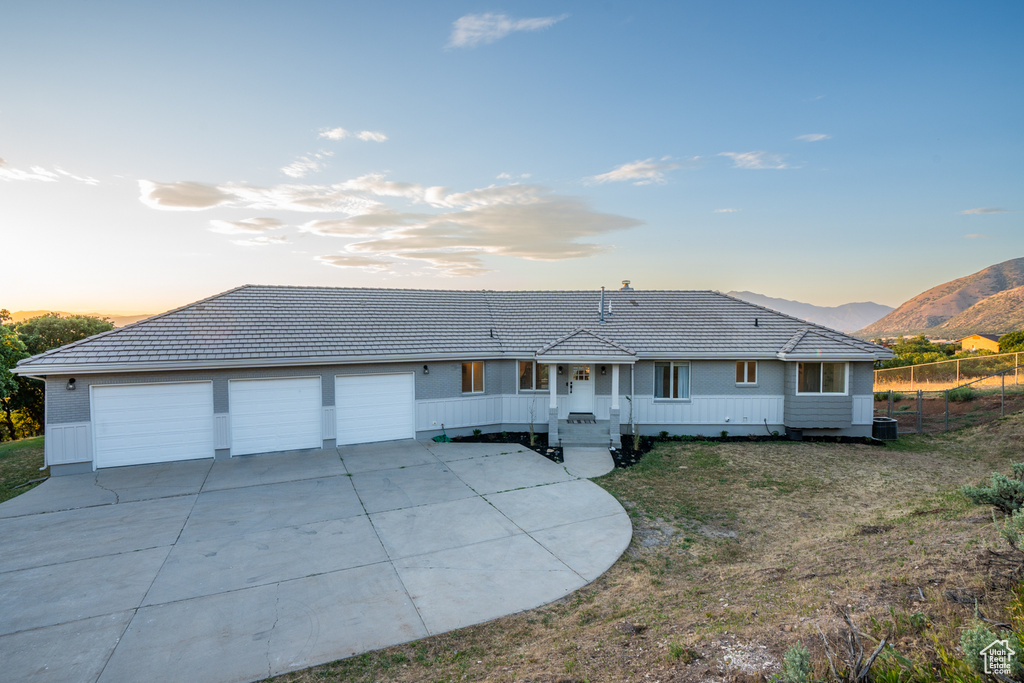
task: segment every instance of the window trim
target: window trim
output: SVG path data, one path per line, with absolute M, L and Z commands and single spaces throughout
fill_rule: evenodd
M 759 374 L 758 361 L 743 360 L 739 360 L 735 362 L 738 370 L 739 364 L 743 363 L 745 381 L 736 381 L 735 384 L 738 387 L 758 387 L 758 380 Z M 749 382 L 749 373 L 747 372 L 751 363 L 754 365 L 754 380 Z
M 486 389 L 485 380 L 486 375 L 485 366 L 485 361 L 463 361 L 461 367 L 464 374 L 466 364 L 470 366 L 470 391 L 461 391 L 462 395 L 476 395 L 485 393 Z M 472 387 L 474 386 L 476 377 L 475 378 L 474 366 L 480 365 L 480 390 L 473 390 Z
M 690 402 L 692 399 L 691 389 L 692 381 L 692 366 L 690 361 L 676 361 L 660 360 L 654 362 L 653 367 L 654 371 L 652 391 L 654 402 Z M 668 364 L 670 368 L 670 378 L 675 368 L 679 366 L 686 366 L 687 370 L 686 397 L 661 397 L 656 394 L 658 366 L 662 364 Z M 670 381 L 670 390 L 673 385 Z
M 795 382 L 795 395 L 800 396 L 848 396 L 850 387 L 850 363 L 845 361 L 798 361 L 795 369 L 796 373 Z M 823 373 L 825 364 L 840 365 L 844 366 L 844 390 L 841 392 L 828 392 L 824 391 L 812 392 L 806 392 L 800 391 L 800 366 L 806 363 L 814 363 L 820 365 L 819 376 L 819 383 L 823 386 Z
M 518 359 L 516 364 L 517 376 L 516 383 L 517 393 L 528 393 L 532 394 L 539 393 L 549 393 L 551 384 L 550 371 L 548 377 L 549 388 L 538 388 L 540 370 L 541 366 L 547 368 L 550 364 L 531 359 Z M 526 363 L 528 362 L 532 364 L 532 384 L 533 388 L 528 389 L 524 389 L 520 387 L 521 373 L 521 363 Z

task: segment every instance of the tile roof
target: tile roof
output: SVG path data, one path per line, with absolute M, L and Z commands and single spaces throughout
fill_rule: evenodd
M 49 369 L 117 366 L 121 369 L 188 363 L 239 365 L 248 362 L 336 362 L 417 357 L 533 357 L 540 349 L 562 342 L 586 348 L 620 349 L 645 357 L 774 357 L 801 332 L 814 331 L 814 344 L 870 359 L 891 357 L 891 352 L 862 340 L 712 291 L 607 291 L 604 322 L 600 322 L 600 291 L 471 291 L 375 289 L 245 285 L 184 307 L 23 360 L 18 367 L 24 373 L 44 373 Z
M 536 356 L 554 356 L 577 357 L 593 356 L 608 357 L 620 357 L 624 359 L 636 359 L 636 354 L 629 349 L 606 339 L 586 329 L 579 329 L 547 345 L 536 351 Z

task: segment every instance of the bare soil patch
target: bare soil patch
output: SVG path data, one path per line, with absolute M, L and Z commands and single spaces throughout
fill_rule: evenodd
M 634 539 L 627 553 L 603 577 L 557 603 L 485 624 L 280 677 L 279 681 L 505 681 L 509 682 L 658 681 L 760 681 L 779 671 L 784 651 L 799 640 L 809 647 L 820 678 L 827 668 L 817 628 L 833 639 L 843 624 L 841 611 L 849 611 L 860 629 L 877 637 L 890 632 L 895 648 L 908 657 L 926 650 L 925 630 L 937 634 L 952 648 L 977 603 L 991 619 L 1001 619 L 1004 589 L 989 578 L 985 549 L 1001 546 L 989 509 L 973 507 L 955 491 L 964 483 L 975 483 L 1024 459 L 1024 416 L 1018 414 L 981 427 L 935 436 L 904 437 L 883 448 L 858 444 L 780 442 L 660 443 L 634 467 L 614 471 L 597 481 L 622 501 L 634 522 Z

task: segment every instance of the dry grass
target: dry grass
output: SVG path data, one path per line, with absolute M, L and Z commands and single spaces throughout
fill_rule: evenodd
M 974 483 L 1023 459 L 1024 415 L 1019 414 L 982 427 L 939 436 L 906 437 L 888 446 L 804 443 L 662 443 L 635 468 L 617 471 L 597 481 L 624 502 L 634 522 L 634 540 L 626 554 L 598 581 L 555 604 L 474 627 L 283 676 L 279 681 L 649 681 L 760 680 L 778 670 L 784 651 L 799 639 L 811 648 L 819 672 L 824 673 L 824 657 L 816 626 L 832 637 L 841 624 L 840 609 L 849 610 L 860 628 L 877 636 L 890 632 L 897 650 L 912 657 L 927 650 L 926 632 L 955 647 L 959 627 L 970 621 L 974 606 L 952 602 L 946 594 L 977 597 L 989 616 L 998 617 L 1005 596 L 988 584 L 982 549 L 1000 545 L 989 511 L 971 506 L 955 491 L 962 483 Z

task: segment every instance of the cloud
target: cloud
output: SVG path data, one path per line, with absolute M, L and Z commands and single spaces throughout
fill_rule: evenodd
M 324 129 L 319 133 L 319 137 L 334 141 L 339 141 L 349 136 L 349 132 L 343 128 L 338 127 L 331 129 Z
M 997 207 L 979 207 L 961 211 L 960 214 L 973 215 L 989 215 L 994 214 L 1009 213 L 1014 211 Z
M 322 170 L 326 164 L 326 158 L 333 156 L 333 152 L 322 150 L 319 152 L 301 157 L 281 169 L 284 174 L 293 178 L 300 178 L 304 177 L 310 173 Z
M 335 141 L 339 141 L 349 137 L 354 137 L 362 141 L 383 142 L 388 140 L 387 134 L 377 131 L 370 131 L 366 130 L 354 133 L 340 127 L 331 129 L 322 129 L 317 137 Z
M 236 221 L 212 220 L 210 231 L 225 234 L 260 234 L 265 232 L 283 227 L 284 223 L 277 219 L 273 218 L 252 218 Z
M 344 252 L 319 259 L 329 265 L 383 270 L 405 260 L 423 262 L 447 275 L 471 275 L 486 271 L 482 258 L 488 255 L 550 261 L 586 257 L 606 249 L 587 240 L 643 224 L 633 218 L 596 211 L 582 199 L 555 194 L 544 186 L 529 184 L 494 185 L 455 193 L 445 187 L 390 180 L 382 174 L 368 174 L 332 185 L 279 184 L 268 188 L 234 184 L 210 185 L 192 182 L 164 183 L 140 180 L 141 202 L 160 210 L 198 210 L 210 208 L 333 214 L 299 224 L 299 233 L 347 240 Z M 262 217 L 237 220 L 211 220 L 211 231 L 252 238 L 236 242 L 245 246 L 262 246 L 284 241 L 278 237 L 266 237 L 266 233 L 286 226 L 280 219 Z
M 970 234 L 965 234 L 964 237 L 966 239 L 990 239 L 995 237 L 995 235 L 987 234 L 980 234 L 972 233 Z
M 783 161 L 783 155 L 769 153 L 764 151 L 753 151 L 744 153 L 726 152 L 721 153 L 717 156 L 725 156 L 732 159 L 736 168 L 761 170 L 762 169 L 787 169 L 792 168 Z
M 680 168 L 680 164 L 670 161 L 670 157 L 664 157 L 658 161 L 652 158 L 626 163 L 606 173 L 590 177 L 584 180 L 589 184 L 601 184 L 611 182 L 631 182 L 635 185 L 664 184 L 666 181 L 664 176 L 665 172 Z
M 153 208 L 167 210 L 201 210 L 228 203 L 233 199 L 233 195 L 217 187 L 196 182 L 182 181 L 171 183 L 162 183 L 146 180 L 139 180 L 140 193 L 140 200 L 145 204 Z
M 825 134 L 818 133 L 816 134 L 806 134 L 798 136 L 794 139 L 809 142 L 815 142 L 823 140 L 830 139 L 832 136 Z
M 447 48 L 466 48 L 495 42 L 514 32 L 523 31 L 535 31 L 545 29 L 567 18 L 568 14 L 557 16 L 520 19 L 515 19 L 503 14 L 487 13 L 483 14 L 469 14 L 459 18 L 453 24 L 453 29 Z
M 265 246 L 273 244 L 284 244 L 289 242 L 288 238 L 284 236 L 259 236 L 253 238 L 242 240 L 232 240 L 232 243 L 241 246 Z
M 359 255 L 347 253 L 342 253 L 315 257 L 316 260 L 327 265 L 342 268 L 355 268 L 364 269 L 377 272 L 390 270 L 394 261 L 378 258 L 373 256 Z
M 503 180 L 514 180 L 529 179 L 533 174 L 527 173 L 523 173 L 518 175 L 514 175 L 506 172 L 504 172 L 495 177 L 496 179 Z
M 734 213 L 742 211 L 738 208 L 724 208 L 720 209 L 716 209 L 712 212 L 717 213 Z
M 38 166 L 33 166 L 27 171 L 9 167 L 4 159 L 0 157 L 0 180 L 9 181 L 57 182 L 63 177 L 94 186 L 100 182 L 96 178 L 77 176 L 56 166 L 54 171 Z
M 357 138 L 363 141 L 382 142 L 387 141 L 388 137 L 383 133 L 375 131 L 362 131 L 357 134 Z

